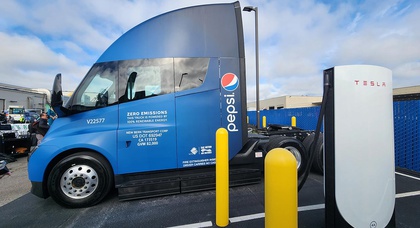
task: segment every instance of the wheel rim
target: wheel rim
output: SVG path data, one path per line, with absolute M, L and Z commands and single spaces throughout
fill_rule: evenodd
M 302 159 L 301 155 L 298 149 L 294 147 L 285 147 L 285 149 L 286 149 L 292 153 L 296 159 L 297 163 L 297 169 L 299 170 L 301 165 Z
M 65 195 L 71 198 L 75 199 L 79 199 L 87 197 L 93 193 L 97 189 L 98 183 L 98 176 L 96 172 L 92 167 L 85 165 L 75 165 L 66 170 L 63 174 L 61 178 L 60 183 L 61 189 Z

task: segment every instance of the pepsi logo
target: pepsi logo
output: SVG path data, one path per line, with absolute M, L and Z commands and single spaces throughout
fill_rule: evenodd
M 221 79 L 221 84 L 223 88 L 227 91 L 233 91 L 237 89 L 239 85 L 239 80 L 237 76 L 235 74 L 231 73 L 225 73 Z

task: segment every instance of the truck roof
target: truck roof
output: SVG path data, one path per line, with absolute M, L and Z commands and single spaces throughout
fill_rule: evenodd
M 226 4 L 217 4 L 196 6 L 175 10 L 152 18 L 136 26 L 124 34 L 111 45 L 102 55 L 97 62 L 105 62 L 119 60 L 151 58 L 180 57 L 229 57 L 244 58 L 243 39 L 238 39 L 238 35 L 243 37 L 241 12 L 239 2 Z

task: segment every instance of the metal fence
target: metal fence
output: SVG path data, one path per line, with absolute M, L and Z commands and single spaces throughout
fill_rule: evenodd
M 420 100 L 412 100 L 408 101 L 402 101 L 394 102 L 394 128 L 395 150 L 395 160 L 396 166 L 406 168 L 411 170 L 420 171 L 420 143 L 419 139 L 420 127 L 419 121 L 420 105 Z
M 420 172 L 420 143 L 419 139 L 420 127 L 419 119 L 420 109 L 420 100 L 411 100 L 407 101 L 397 101 L 393 102 L 394 116 L 395 164 L 398 167 L 404 168 Z M 260 119 L 265 115 L 267 124 L 274 124 L 291 125 L 291 119 L 294 115 L 296 118 L 296 126 L 306 130 L 315 130 L 320 109 L 319 105 L 318 107 L 298 108 L 288 109 L 266 110 L 260 111 Z M 249 124 L 256 124 L 256 115 L 255 111 L 248 111 Z M 261 121 L 259 126 L 263 126 Z

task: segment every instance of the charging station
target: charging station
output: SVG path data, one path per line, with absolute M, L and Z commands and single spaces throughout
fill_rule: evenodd
M 394 146 L 392 72 L 388 69 L 383 67 L 367 65 L 348 65 L 346 66 L 337 66 L 324 71 L 324 89 L 328 89 L 324 120 L 325 196 L 325 209 L 326 227 L 364 227 L 368 228 L 385 227 L 395 227 L 395 179 Z

